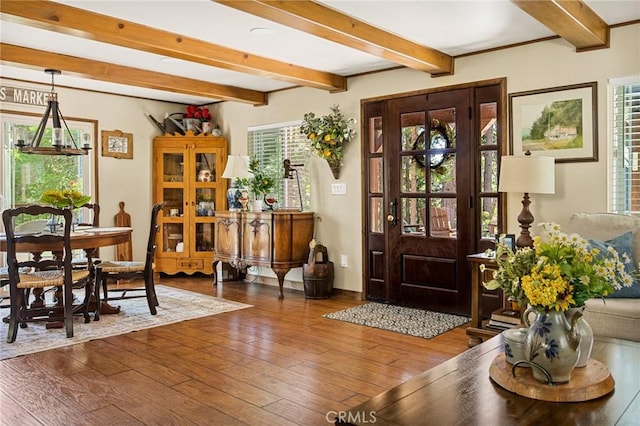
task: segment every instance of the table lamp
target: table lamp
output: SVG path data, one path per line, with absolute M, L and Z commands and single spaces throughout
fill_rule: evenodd
M 232 179 L 232 185 L 227 192 L 227 198 L 230 211 L 238 211 L 243 210 L 243 206 L 240 202 L 243 188 L 242 189 L 238 181 L 240 179 L 247 179 L 252 177 L 252 175 L 249 171 L 249 156 L 243 155 L 228 155 L 227 159 L 227 163 L 222 175 L 223 178 Z
M 517 218 L 521 228 L 521 232 L 516 242 L 516 247 L 532 247 L 533 243 L 529 230 L 535 218 L 529 208 L 530 202 L 529 193 L 544 194 L 555 194 L 555 161 L 554 157 L 532 156 L 528 150 L 524 156 L 502 156 L 501 161 L 498 191 L 510 193 L 525 193 L 522 202 L 523 208 Z

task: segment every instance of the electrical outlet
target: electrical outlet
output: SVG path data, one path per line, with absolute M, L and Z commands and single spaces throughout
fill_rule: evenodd
M 346 268 L 348 265 L 348 259 L 347 255 L 343 255 L 345 254 L 341 255 L 341 267 L 342 267 Z

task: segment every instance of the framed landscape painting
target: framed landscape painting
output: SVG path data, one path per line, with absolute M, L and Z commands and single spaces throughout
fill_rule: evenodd
M 511 116 L 510 135 L 511 154 L 518 156 L 530 151 L 532 155 L 541 155 L 553 157 L 559 162 L 585 162 L 598 160 L 597 137 L 597 82 L 587 83 L 509 94 L 509 108 Z

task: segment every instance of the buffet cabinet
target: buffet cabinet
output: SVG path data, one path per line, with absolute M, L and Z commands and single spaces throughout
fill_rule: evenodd
M 213 274 L 212 263 L 215 251 L 215 208 L 226 208 L 227 179 L 221 177 L 227 158 L 227 143 L 224 138 L 201 134 L 197 136 L 188 131 L 186 135 L 168 135 L 156 137 L 153 142 L 153 195 L 154 203 L 165 203 L 158 217 L 159 231 L 155 262 L 155 269 L 157 273 L 175 274 L 180 272 L 190 274 L 197 272 Z
M 309 253 L 309 244 L 313 238 L 314 222 L 314 212 L 284 211 L 276 211 L 269 212 L 253 212 L 217 211 L 215 215 L 216 224 L 215 237 L 216 250 L 213 264 L 215 269 L 218 262 L 226 262 L 239 269 L 243 269 L 249 266 L 260 266 L 272 268 L 278 279 L 279 289 L 279 298 L 283 298 L 283 286 L 285 276 L 291 268 L 303 266 L 307 262 Z

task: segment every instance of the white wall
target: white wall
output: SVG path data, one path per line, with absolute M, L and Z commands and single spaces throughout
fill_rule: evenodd
M 338 104 L 347 117 L 360 118 L 360 99 L 503 77 L 507 77 L 507 89 L 509 93 L 594 81 L 598 82 L 598 122 L 599 162 L 556 164 L 556 195 L 532 195 L 532 209 L 537 221 L 554 221 L 564 225 L 574 211 L 607 211 L 607 79 L 640 73 L 640 24 L 611 29 L 611 48 L 579 53 L 564 40 L 558 39 L 457 59 L 453 76 L 433 78 L 428 74 L 406 69 L 378 73 L 349 79 L 347 92 L 331 94 L 317 89 L 301 88 L 277 92 L 269 95 L 267 106 L 257 107 L 229 102 L 213 105 L 210 110 L 229 141 L 230 153 L 245 154 L 247 149 L 247 128 L 256 125 L 300 120 L 305 112 L 311 111 L 321 115 L 328 113 L 331 105 Z M 134 135 L 134 160 L 120 160 L 99 156 L 99 199 L 102 209 L 102 223 L 106 225 L 117 212 L 119 200 L 126 202 L 126 209 L 132 216 L 134 230 L 134 255 L 143 253 L 152 199 L 151 188 L 152 159 L 151 140 L 160 133 L 147 117 L 149 113 L 160 119 L 167 112 L 182 111 L 182 106 L 159 102 L 75 90 L 58 87 L 61 109 L 65 116 L 99 120 L 99 130 L 121 130 Z M 358 135 L 346 150 L 344 164 L 339 181 L 347 184 L 347 195 L 330 195 L 330 184 L 335 182 L 325 161 L 314 158 L 312 209 L 322 218 L 317 230 L 317 239 L 328 248 L 329 258 L 336 264 L 334 287 L 362 292 L 362 228 L 360 139 Z M 508 232 L 519 233 L 516 217 L 521 208 L 521 196 L 512 196 L 508 203 Z M 2 80 L 3 84 L 49 90 L 45 86 Z M 33 107 L 18 107 L 13 104 L 4 104 L 1 108 L 17 110 L 34 111 Z M 287 279 L 301 281 L 301 272 L 299 268 L 287 275 Z M 348 255 L 349 268 L 340 268 L 340 254 Z M 103 250 L 101 257 L 113 256 L 113 250 Z M 64 78 L 56 78 L 57 85 L 64 86 Z
M 114 226 L 114 217 L 119 210 L 119 202 L 124 201 L 126 211 L 131 215 L 133 231 L 133 258 L 143 260 L 148 236 L 152 198 L 151 172 L 152 162 L 152 139 L 161 133 L 148 117 L 148 113 L 162 121 L 165 112 L 183 111 L 183 107 L 168 103 L 65 88 L 63 75 L 56 78 L 56 87 L 61 111 L 66 119 L 79 118 L 98 121 L 98 141 L 91 141 L 98 159 L 98 201 L 101 207 L 100 220 L 102 226 Z M 133 159 L 117 159 L 110 157 L 102 157 L 100 135 L 102 130 L 112 131 L 117 130 L 133 134 Z M 5 102 L 0 105 L 3 110 L 7 110 L 43 114 L 45 107 L 29 106 Z M 46 86 L 5 79 L 0 79 L 2 85 L 46 91 L 50 91 L 50 86 Z M 102 259 L 113 259 L 115 255 L 115 247 L 106 247 L 99 250 Z
M 456 59 L 454 76 L 432 78 L 428 74 L 406 69 L 378 73 L 349 79 L 347 92 L 331 94 L 320 90 L 301 88 L 269 94 L 268 106 L 256 107 L 234 103 L 222 103 L 213 108 L 215 115 L 221 117 L 223 132 L 229 138 L 231 153 L 246 153 L 246 131 L 249 126 L 301 119 L 305 112 L 313 111 L 318 115 L 327 114 L 331 105 L 338 104 L 347 117 L 360 118 L 360 99 L 503 77 L 507 77 L 507 92 L 511 93 L 594 81 L 598 83 L 598 122 L 599 162 L 556 164 L 556 195 L 532 195 L 532 210 L 537 222 L 552 221 L 564 225 L 574 211 L 607 211 L 607 195 L 607 79 L 640 73 L 640 24 L 611 29 L 611 48 L 579 53 L 566 41 L 558 39 Z M 336 264 L 334 287 L 362 292 L 362 211 L 360 189 L 362 184 L 360 150 L 361 138 L 357 137 L 346 150 L 344 164 L 339 181 L 347 183 L 347 195 L 330 195 L 330 184 L 334 181 L 325 160 L 314 159 L 313 191 L 312 210 L 322 217 L 317 232 L 318 240 L 328 248 L 329 258 Z M 516 218 L 521 209 L 521 196 L 510 196 L 508 203 L 508 232 L 520 233 Z M 342 269 L 339 264 L 340 254 L 347 254 L 350 266 Z M 292 272 L 286 278 L 296 277 Z

